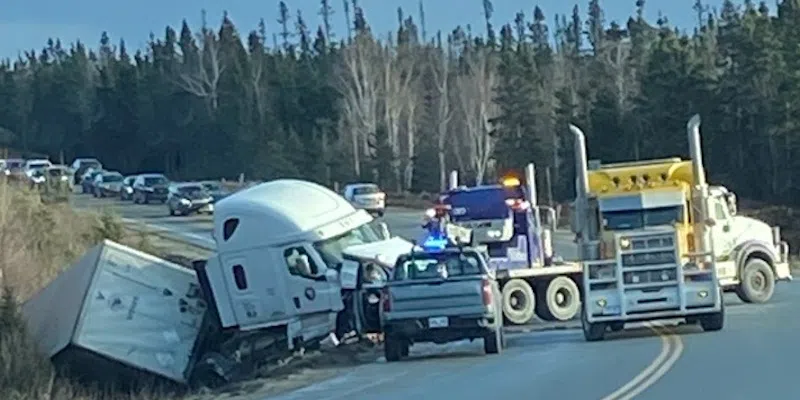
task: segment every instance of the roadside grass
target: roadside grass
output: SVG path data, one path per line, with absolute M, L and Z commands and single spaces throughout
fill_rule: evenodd
M 96 388 L 84 387 L 59 376 L 50 361 L 41 355 L 28 335 L 19 310 L 21 304 L 56 277 L 61 270 L 84 254 L 88 249 L 104 239 L 125 242 L 126 233 L 119 219 L 108 213 L 92 214 L 75 212 L 67 203 L 42 203 L 39 194 L 5 181 L 0 181 L 0 285 L 2 292 L 0 303 L 0 399 L 17 400 L 65 400 L 69 399 L 134 400 L 164 399 L 165 393 L 160 393 L 153 387 L 144 387 L 132 393 L 120 393 L 112 388 Z

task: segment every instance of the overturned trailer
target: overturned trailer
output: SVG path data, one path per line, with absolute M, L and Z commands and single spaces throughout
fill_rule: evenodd
M 22 312 L 27 322 L 29 331 L 40 347 L 42 353 L 53 360 L 57 366 L 89 379 L 107 381 L 111 378 L 126 378 L 144 371 L 181 383 L 186 383 L 187 370 L 192 363 L 194 351 L 207 306 L 200 291 L 194 271 L 111 241 L 104 241 L 96 246 L 23 305 Z

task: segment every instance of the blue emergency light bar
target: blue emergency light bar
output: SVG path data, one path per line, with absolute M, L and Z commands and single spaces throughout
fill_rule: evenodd
M 435 251 L 444 249 L 450 245 L 450 241 L 446 237 L 428 236 L 422 244 L 422 248 L 426 251 Z

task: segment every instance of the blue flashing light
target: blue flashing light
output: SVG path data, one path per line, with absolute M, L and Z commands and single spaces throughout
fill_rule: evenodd
M 445 249 L 449 244 L 447 237 L 428 236 L 425 240 L 422 246 L 425 251 L 436 251 Z

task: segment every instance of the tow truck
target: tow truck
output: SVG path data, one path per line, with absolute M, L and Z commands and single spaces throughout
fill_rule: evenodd
M 715 248 L 718 240 L 714 226 L 725 221 L 715 221 L 709 211 L 720 199 L 714 197 L 707 184 L 700 143 L 700 116 L 694 116 L 687 125 L 691 160 L 676 158 L 617 163 L 603 165 L 594 161 L 591 169 L 587 160 L 584 134 L 576 125 L 569 125 L 575 138 L 576 180 L 576 197 L 571 223 L 577 238 L 579 255 L 583 266 L 584 305 L 581 316 L 584 337 L 588 341 L 602 340 L 607 330 L 618 331 L 624 329 L 626 323 L 679 318 L 685 318 L 688 323 L 699 323 L 705 331 L 717 331 L 723 329 L 725 312 L 717 266 L 718 258 Z
M 474 186 L 474 187 L 459 186 L 457 170 L 450 174 L 449 190 L 441 195 L 439 201 L 446 206 L 449 219 L 451 223 L 472 231 L 472 246 L 488 253 L 488 266 L 495 274 L 500 286 L 503 315 L 508 323 L 519 325 L 528 323 L 536 316 L 547 321 L 565 321 L 575 318 L 580 310 L 580 298 L 581 266 L 577 263 L 564 261 L 553 252 L 552 237 L 557 224 L 555 210 L 551 207 L 538 204 L 535 182 L 535 167 L 532 163 L 526 166 L 524 182 L 513 176 L 506 177 L 500 184 Z

